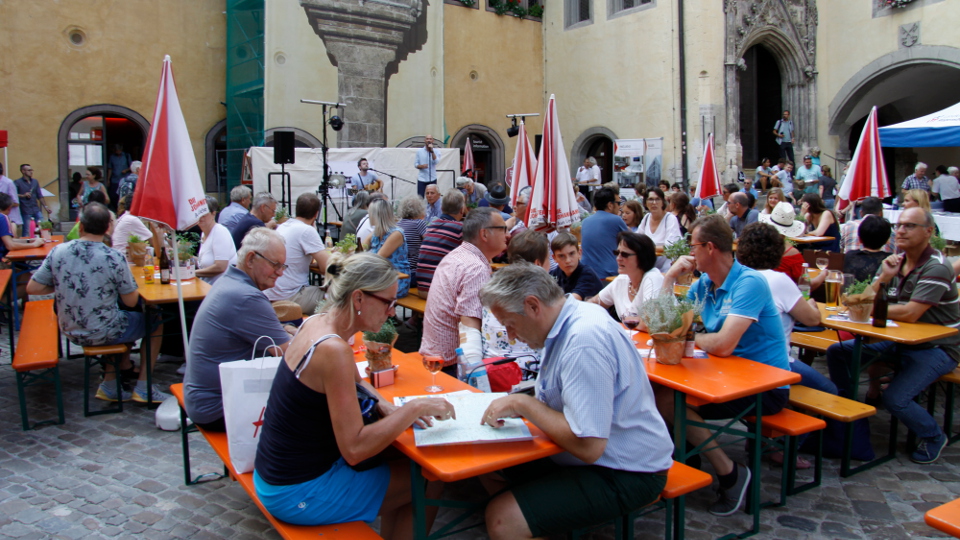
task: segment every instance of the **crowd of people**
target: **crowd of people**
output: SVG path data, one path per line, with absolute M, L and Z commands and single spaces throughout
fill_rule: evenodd
M 786 157 L 774 168 L 765 159 L 752 179 L 723 185 L 722 203 L 694 198 L 678 184 L 636 189 L 637 198 L 623 201 L 619 185 L 600 184 L 595 162 L 588 159 L 575 175 L 592 212 L 577 229 L 541 233 L 524 224 L 530 191 L 521 192 L 513 209 L 504 184 L 484 185 L 464 175 L 444 194 L 436 186 L 436 154 L 430 137 L 417 154 L 418 193 L 394 202 L 378 190 L 376 175 L 362 159 L 350 210 L 344 217 L 341 235 L 356 234 L 360 254 L 331 254 L 316 227 L 322 201 L 312 192 L 297 197 L 294 216 L 277 220 L 277 202 L 271 194 L 236 186 L 225 209 L 208 196 L 195 275 L 213 285 L 194 316 L 184 380 L 186 411 L 195 424 L 212 431 L 225 431 L 218 365 L 257 353 L 283 356 L 268 400 L 253 477 L 260 501 L 276 518 L 300 525 L 381 519 L 381 536 L 402 539 L 411 534 L 410 466 L 381 454 L 411 424 L 426 426 L 455 417 L 457 411 L 443 399 L 414 399 L 397 408 L 358 375 L 349 341 L 357 331 L 376 331 L 396 314 L 397 301 L 413 291 L 427 300 L 422 318 L 405 322 L 422 330 L 419 353 L 443 358 L 446 372 L 454 376 L 459 353 L 469 364 L 494 357 L 512 356 L 535 381 L 535 395 L 512 394 L 492 402 L 482 421 L 495 428 L 506 418 L 522 416 L 543 430 L 565 453 L 482 477 L 483 485 L 494 496 L 486 510 L 487 531 L 494 538 L 540 537 L 580 528 L 649 504 L 659 496 L 671 464 L 674 391 L 650 383 L 634 343 L 619 323 L 687 276 L 696 276 L 686 296 L 703 305 L 696 347 L 716 356 L 736 356 L 800 374 L 803 385 L 850 397 L 851 342 L 837 343 L 827 351 L 827 375 L 791 355 L 789 337 L 795 324 L 814 326 L 821 322 L 817 305 L 798 288 L 804 257 L 788 239 L 804 235 L 833 237 L 814 247 L 844 253 L 844 271 L 891 292 L 890 319 L 960 328 L 955 266 L 929 244 L 936 230 L 930 199 L 960 200 L 955 168 L 943 169 L 931 186 L 922 162 L 903 184 L 904 212 L 890 225 L 877 198 L 860 200 L 855 214 L 840 216 L 833 210 L 837 183 L 811 154 L 796 171 Z M 97 399 L 146 401 L 146 378 L 161 348 L 162 324 L 145 318 L 131 269 L 124 256 L 130 233 L 153 240 L 155 251 L 166 245 L 162 233 L 128 213 L 133 195 L 119 182 L 119 193 L 110 194 L 92 168 L 75 195 L 80 212 L 76 239 L 54 249 L 25 287 L 28 294 L 55 294 L 61 332 L 79 346 L 127 343 L 150 337 L 152 355 L 136 367 L 125 357 L 119 374 L 106 364 Z M 943 431 L 913 397 L 960 361 L 960 337 L 947 337 L 921 347 L 900 347 L 899 361 L 890 368 L 872 367 L 872 375 L 888 375 L 887 387 L 872 383 L 867 393 L 921 437 L 913 462 L 935 463 L 946 441 Z M 749 468 L 732 460 L 703 427 L 688 426 L 686 437 L 712 465 L 720 486 L 710 512 L 724 517 L 741 509 L 752 474 Z M 11 196 L 0 178 L 0 214 L 33 217 L 42 201 L 26 164 Z M 687 405 L 685 414 L 691 422 L 735 418 L 754 403 L 752 396 L 721 404 Z M 37 245 L 17 238 L 11 219 L 0 217 L 1 252 Z M 787 404 L 789 391 L 785 386 L 763 393 L 763 414 L 775 414 Z M 309 318 L 281 324 L 273 303 L 294 303 Z M 368 421 L 357 400 L 360 389 L 376 401 L 380 421 Z M 667 259 L 662 249 L 686 238 L 690 254 Z M 890 353 L 891 343 L 866 346 L 866 355 Z M 787 112 L 776 128 L 779 137 L 792 129 Z M 323 287 L 309 284 L 311 270 L 324 276 Z M 426 496 L 438 497 L 443 485 L 430 482 Z M 112 197 L 118 199 L 118 218 L 106 207 Z M 115 384 L 118 377 L 130 380 L 129 391 Z M 814 291 L 823 285 L 823 273 L 810 284 Z M 155 386 L 154 402 L 169 397 Z M 493 261 L 510 263 L 494 273 Z

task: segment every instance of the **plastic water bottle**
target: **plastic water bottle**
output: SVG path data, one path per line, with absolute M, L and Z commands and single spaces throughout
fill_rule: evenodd
M 490 384 L 485 365 L 481 358 L 480 362 L 468 363 L 464 357 L 462 348 L 457 348 L 458 373 L 462 369 L 462 374 L 460 378 L 472 386 L 484 392 L 491 392 Z
M 810 298 L 811 288 L 810 278 L 808 273 L 809 269 L 809 265 L 805 262 L 803 265 L 803 271 L 798 281 L 798 287 L 805 300 L 807 300 Z
M 28 235 L 31 239 L 35 238 L 36 227 L 36 223 L 35 218 L 31 217 L 30 219 L 28 231 Z
M 467 364 L 462 348 L 457 348 L 455 352 L 456 352 L 457 364 L 457 369 L 458 379 L 462 381 L 466 381 L 467 373 L 469 372 Z

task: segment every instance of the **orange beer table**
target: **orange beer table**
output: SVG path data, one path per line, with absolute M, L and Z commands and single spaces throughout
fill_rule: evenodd
M 15 328 L 19 330 L 20 326 L 19 313 L 17 306 L 17 284 L 19 276 L 28 273 L 33 269 L 27 264 L 31 261 L 43 261 L 55 247 L 61 244 L 63 240 L 63 236 L 55 236 L 51 241 L 47 242 L 41 247 L 23 250 L 9 251 L 5 258 L 11 261 L 12 270 L 11 283 L 11 291 L 10 295 L 12 307 L 12 318 Z
M 760 519 L 761 438 L 758 432 L 736 428 L 736 424 L 745 416 L 756 416 L 756 425 L 760 424 L 762 417 L 762 393 L 783 386 L 801 382 L 801 375 L 750 360 L 734 356 L 720 357 L 709 354 L 707 359 L 684 358 L 679 365 L 666 365 L 649 358 L 644 360 L 647 374 L 650 381 L 674 390 L 674 439 L 675 445 L 674 460 L 683 463 L 692 455 L 702 452 L 703 444 L 690 451 L 686 452 L 686 428 L 688 424 L 716 431 L 707 442 L 715 439 L 724 433 L 743 436 L 752 441 L 752 459 L 749 465 L 752 473 L 749 502 L 749 511 L 753 517 L 753 528 L 737 536 L 741 538 L 759 533 Z M 708 403 L 721 403 L 755 395 L 755 405 L 721 426 L 697 422 L 688 422 L 686 412 L 686 403 L 696 406 Z M 646 349 L 649 335 L 638 331 L 633 337 L 640 349 Z M 683 504 L 682 498 L 677 504 Z
M 925 520 L 926 524 L 938 530 L 960 539 L 960 498 L 931 509 L 925 513 Z
M 421 478 L 432 481 L 452 482 L 466 479 L 561 453 L 562 449 L 550 440 L 544 432 L 531 423 L 526 422 L 534 439 L 529 441 L 472 444 L 426 447 L 416 447 L 413 428 L 409 428 L 398 437 L 393 445 L 410 458 L 412 479 Z M 399 366 L 394 384 L 377 389 L 389 401 L 395 397 L 427 394 L 425 387 L 431 385 L 431 374 L 423 367 L 421 356 L 417 353 L 405 353 L 393 350 L 393 363 Z M 424 482 L 412 481 L 415 539 L 428 539 L 425 520 L 426 506 L 443 506 L 470 509 L 477 505 L 470 503 L 426 499 Z M 444 388 L 443 393 L 467 390 L 479 391 L 466 384 L 441 372 L 437 376 L 437 384 Z M 438 537 L 449 533 L 463 519 L 457 519 L 440 529 L 434 536 Z M 363 360 L 362 354 L 358 353 L 357 360 Z
M 139 295 L 144 299 L 145 325 L 148 331 L 153 310 L 162 304 L 177 303 L 178 295 L 176 281 L 172 280 L 170 284 L 164 285 L 160 283 L 160 279 L 156 273 L 153 285 L 144 282 L 143 267 L 130 266 L 131 271 L 137 283 Z M 180 283 L 184 302 L 203 300 L 212 286 L 196 277 L 190 280 Z M 151 340 L 147 331 L 147 336 L 141 340 L 141 358 L 149 359 L 151 355 Z M 153 369 L 148 369 L 147 376 L 147 396 L 148 406 L 154 406 L 152 398 L 152 375 Z

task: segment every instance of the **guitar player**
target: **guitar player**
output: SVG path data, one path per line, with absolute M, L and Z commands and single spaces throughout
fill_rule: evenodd
M 370 192 L 381 191 L 382 183 L 375 173 L 369 171 L 369 165 L 366 158 L 361 158 L 358 162 L 358 166 L 359 170 L 358 174 L 352 177 L 351 181 L 353 188 L 357 191 L 365 190 Z

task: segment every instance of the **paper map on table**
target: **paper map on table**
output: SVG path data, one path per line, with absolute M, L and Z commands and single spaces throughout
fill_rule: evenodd
M 438 398 L 446 398 L 455 408 L 457 419 L 442 421 L 435 420 L 433 426 L 425 429 L 414 428 L 416 446 L 432 446 L 462 444 L 506 442 L 532 440 L 533 437 L 523 420 L 519 418 L 505 418 L 503 427 L 495 428 L 481 424 L 482 416 L 491 402 L 508 394 L 504 393 L 478 393 L 465 391 L 446 394 L 436 394 L 428 396 L 413 396 L 394 399 L 395 404 L 400 406 L 407 401 L 421 397 Z
M 850 320 L 847 316 L 843 315 L 835 314 L 837 315 L 828 315 L 827 320 L 842 322 L 847 322 L 855 324 L 872 324 L 873 318 L 865 322 L 855 321 Z M 892 320 L 887 319 L 887 327 L 898 327 L 898 325 Z

